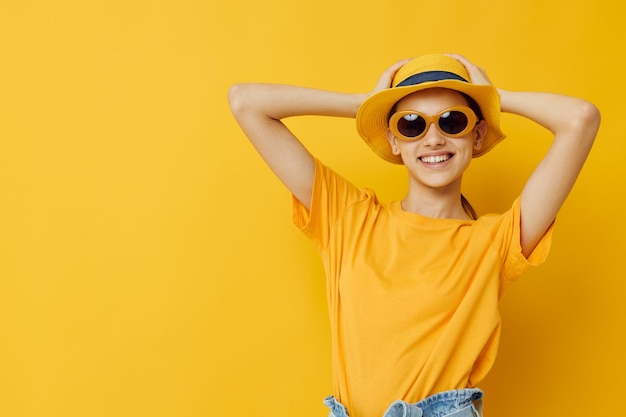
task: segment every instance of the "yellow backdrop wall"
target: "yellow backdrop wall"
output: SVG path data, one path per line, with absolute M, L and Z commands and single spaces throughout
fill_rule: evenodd
M 548 264 L 527 274 L 501 304 L 505 325 L 499 361 L 483 386 L 487 393 L 486 416 L 618 415 L 625 368 L 624 233 L 626 153 L 621 111 L 625 109 L 622 56 L 624 3 L 607 0 L 576 2 L 561 0 L 447 2 L 343 0 L 294 1 L 106 0 L 2 0 L 0 10 L 0 415 L 8 417 L 139 416 L 326 416 L 321 399 L 330 392 L 329 335 L 321 265 L 312 247 L 290 223 L 290 197 L 250 147 L 229 113 L 225 96 L 231 83 L 246 81 L 283 82 L 350 92 L 369 92 L 380 72 L 396 60 L 431 52 L 460 52 L 487 69 L 494 84 L 508 89 L 553 91 L 587 98 L 598 105 L 604 117 L 598 140 L 575 189 L 560 216 Z M 466 178 L 465 192 L 480 212 L 504 210 L 510 203 L 549 144 L 549 134 L 526 121 L 505 116 L 502 127 L 510 137 L 487 157 L 476 160 Z M 405 181 L 402 169 L 380 162 L 358 138 L 352 120 L 304 118 L 288 122 L 316 156 L 355 182 L 378 190 L 382 201 L 400 197 Z

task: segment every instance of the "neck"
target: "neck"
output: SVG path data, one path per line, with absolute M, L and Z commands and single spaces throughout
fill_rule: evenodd
M 472 218 L 464 210 L 461 200 L 460 183 L 447 187 L 437 188 L 433 188 L 423 185 L 410 187 L 406 196 L 401 202 L 402 210 L 418 214 L 426 217 L 437 218 L 444 218 L 468 220 Z

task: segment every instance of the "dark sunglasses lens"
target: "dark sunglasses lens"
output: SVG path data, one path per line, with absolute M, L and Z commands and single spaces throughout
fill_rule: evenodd
M 399 132 L 403 135 L 407 137 L 416 137 L 423 133 L 425 129 L 426 125 L 426 121 L 420 116 L 416 114 L 407 114 L 399 119 L 397 126 Z
M 463 112 L 453 110 L 453 111 L 446 112 L 440 116 L 439 121 L 439 125 L 442 131 L 449 134 L 457 134 L 465 130 L 469 122 L 467 117 Z

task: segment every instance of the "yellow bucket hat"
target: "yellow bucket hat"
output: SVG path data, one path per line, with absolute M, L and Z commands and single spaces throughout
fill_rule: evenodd
M 413 59 L 401 67 L 396 73 L 392 82 L 392 87 L 378 92 L 363 102 L 358 111 L 356 119 L 357 129 L 360 135 L 372 150 L 383 159 L 391 163 L 402 164 L 401 155 L 393 155 L 387 136 L 389 114 L 394 105 L 402 98 L 412 93 L 426 89 L 438 87 L 450 89 L 461 92 L 473 98 L 480 107 L 483 117 L 487 124 L 487 132 L 480 148 L 474 151 L 473 157 L 477 157 L 486 153 L 506 137 L 500 130 L 500 98 L 495 86 L 472 84 L 467 70 L 457 59 L 441 54 L 430 54 Z

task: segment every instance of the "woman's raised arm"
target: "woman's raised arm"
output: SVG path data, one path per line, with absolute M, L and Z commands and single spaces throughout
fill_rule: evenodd
M 231 87 L 229 93 L 229 101 L 233 114 L 244 132 L 266 163 L 296 198 L 308 208 L 310 203 L 314 173 L 314 162 L 311 154 L 280 120 L 284 118 L 301 115 L 315 115 L 349 117 L 354 117 L 360 104 L 366 95 L 345 94 L 294 86 L 265 84 L 239 84 Z
M 521 200 L 521 243 L 524 255 L 529 255 L 554 220 L 575 182 L 591 149 L 600 124 L 600 113 L 592 103 L 581 99 L 548 93 L 514 92 L 499 90 L 503 111 L 519 115 L 532 120 L 554 133 L 554 139 L 548 151 L 530 177 L 523 190 Z
M 554 134 L 554 139 L 548 151 L 527 182 L 523 190 L 521 198 L 521 244 L 523 255 L 528 256 L 553 222 L 558 212 L 572 188 L 592 147 L 600 124 L 600 114 L 598 109 L 590 102 L 577 98 L 557 94 L 533 92 L 515 92 L 498 89 L 500 95 L 502 111 L 526 117 L 544 127 Z M 449 54 L 466 66 L 473 83 L 491 84 L 484 70 L 460 55 Z
M 229 89 L 229 102 L 234 116 L 247 136 L 266 163 L 297 199 L 306 207 L 310 207 L 312 188 L 314 176 L 314 163 L 312 155 L 280 120 L 288 117 L 302 115 L 312 115 L 346 117 L 355 117 L 359 107 L 370 94 L 348 94 L 294 86 L 269 84 L 236 84 Z M 407 61 L 399 61 L 384 72 L 371 94 L 390 86 L 394 73 Z

